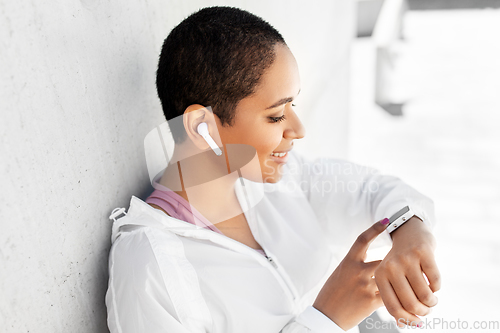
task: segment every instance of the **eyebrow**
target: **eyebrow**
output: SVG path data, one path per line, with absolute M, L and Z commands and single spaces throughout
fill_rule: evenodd
M 288 103 L 294 100 L 293 99 L 292 97 L 288 97 L 286 98 L 280 99 L 280 100 L 268 107 L 264 110 L 272 109 L 284 104 Z M 297 94 L 297 96 L 300 92 L 300 88 Z

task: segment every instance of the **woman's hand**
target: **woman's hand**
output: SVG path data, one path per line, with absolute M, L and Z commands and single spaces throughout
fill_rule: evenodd
M 376 223 L 364 232 L 358 237 L 348 253 L 326 282 L 314 302 L 313 307 L 323 313 L 343 329 L 347 330 L 357 325 L 377 309 L 383 305 L 382 299 L 379 293 L 374 278 L 373 280 L 374 272 L 382 261 L 376 261 L 365 263 L 366 252 L 371 242 L 381 233 L 385 230 L 389 221 L 387 218 Z
M 424 316 L 430 313 L 432 307 L 437 304 L 437 298 L 433 293 L 440 289 L 440 274 L 434 258 L 435 240 L 428 228 L 419 218 L 413 217 L 400 227 L 391 233 L 393 240 L 393 247 L 375 271 L 375 280 L 380 292 L 383 301 L 388 311 L 395 319 L 399 327 L 404 327 L 405 324 L 412 326 L 418 325 L 421 321 L 417 316 Z M 426 275 L 431 285 L 428 285 L 422 273 Z

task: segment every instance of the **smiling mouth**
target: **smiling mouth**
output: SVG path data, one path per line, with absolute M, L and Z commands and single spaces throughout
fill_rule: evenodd
M 277 157 L 283 157 L 288 155 L 288 152 L 283 152 L 281 153 L 271 153 L 270 156 Z
M 288 159 L 289 151 L 284 151 L 280 152 L 274 152 L 270 154 L 270 158 L 275 162 L 279 164 L 283 164 L 287 163 Z

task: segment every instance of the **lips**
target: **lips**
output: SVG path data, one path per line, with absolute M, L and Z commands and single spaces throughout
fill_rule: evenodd
M 278 163 L 286 163 L 288 159 L 289 151 L 291 151 L 291 148 L 287 150 L 275 151 L 274 150 L 272 154 L 270 154 L 271 159 Z
M 286 150 L 273 151 L 272 153 L 287 153 L 293 149 L 291 148 L 290 148 Z

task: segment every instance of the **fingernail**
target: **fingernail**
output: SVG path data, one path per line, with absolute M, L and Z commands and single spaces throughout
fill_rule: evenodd
M 383 225 L 387 225 L 389 223 L 389 219 L 387 218 L 385 218 L 379 222 Z
M 423 322 L 421 322 L 416 326 L 420 328 L 423 326 Z

